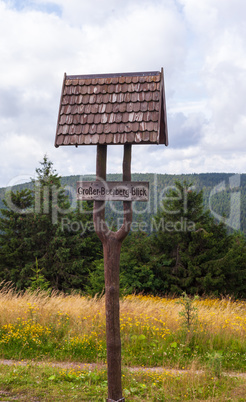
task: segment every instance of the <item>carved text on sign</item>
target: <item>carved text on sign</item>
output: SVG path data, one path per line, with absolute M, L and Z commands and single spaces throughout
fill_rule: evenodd
M 149 182 L 104 182 L 96 181 L 94 182 L 77 182 L 77 199 L 80 200 L 111 201 L 149 201 Z

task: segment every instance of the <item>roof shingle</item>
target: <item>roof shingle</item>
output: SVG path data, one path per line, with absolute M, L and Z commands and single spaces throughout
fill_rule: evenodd
M 87 75 L 69 76 L 65 74 L 63 84 L 57 126 L 55 145 L 57 147 L 64 145 L 117 144 L 129 143 L 134 144 L 163 144 L 168 145 L 167 125 L 163 70 L 159 72 Z

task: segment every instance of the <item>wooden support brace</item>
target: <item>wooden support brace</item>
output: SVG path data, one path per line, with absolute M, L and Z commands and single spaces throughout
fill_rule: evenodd
M 132 219 L 132 203 L 128 201 L 123 201 L 124 219 L 121 228 L 116 232 L 110 231 L 105 221 L 105 202 L 101 201 L 95 201 L 93 215 L 95 230 L 103 244 L 104 260 L 105 288 L 106 322 L 107 361 L 108 383 L 108 402 L 125 402 L 122 396 L 121 373 L 121 346 L 120 331 L 119 308 L 119 277 L 120 255 L 121 246 L 122 242 L 130 230 Z M 106 169 L 107 145 L 97 145 L 97 156 L 96 181 L 106 181 Z M 131 181 L 131 145 L 124 145 L 123 172 L 123 180 L 127 181 Z

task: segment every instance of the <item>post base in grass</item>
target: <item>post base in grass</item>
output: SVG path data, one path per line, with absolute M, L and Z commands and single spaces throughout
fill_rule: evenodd
M 125 402 L 125 398 L 122 398 L 116 401 L 111 399 L 107 399 L 106 402 Z

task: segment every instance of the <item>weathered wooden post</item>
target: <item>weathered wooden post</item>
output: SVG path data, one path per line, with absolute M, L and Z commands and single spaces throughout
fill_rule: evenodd
M 148 201 L 148 183 L 137 183 L 131 181 L 131 150 L 132 144 L 163 144 L 168 145 L 163 69 L 159 72 L 154 72 L 73 76 L 64 76 L 58 119 L 55 144 L 56 147 L 64 145 L 88 145 L 97 144 L 96 182 L 77 182 L 77 198 L 83 200 L 94 200 L 94 206 L 93 217 L 95 230 L 103 244 L 105 283 L 107 355 L 108 378 L 108 402 L 123 402 L 121 379 L 121 348 L 119 306 L 119 273 L 121 244 L 129 232 L 132 221 L 132 201 Z M 107 144 L 124 144 L 123 169 L 123 182 L 106 182 Z M 122 226 L 115 232 L 109 230 L 105 220 L 105 200 L 113 201 L 122 200 L 123 204 L 124 217 Z
M 118 401 L 122 400 L 121 371 L 121 347 L 120 330 L 119 307 L 119 281 L 120 251 L 122 242 L 130 230 L 132 219 L 132 210 L 131 201 L 124 201 L 124 221 L 122 226 L 116 233 L 109 230 L 105 222 L 104 214 L 103 201 L 95 201 L 94 208 L 94 224 L 96 232 L 103 243 L 104 259 L 105 287 L 106 309 L 106 328 L 107 350 L 108 382 L 108 400 Z M 106 181 L 106 145 L 97 145 L 97 180 L 102 179 Z M 131 181 L 131 145 L 127 143 L 124 147 L 123 174 L 123 181 Z

